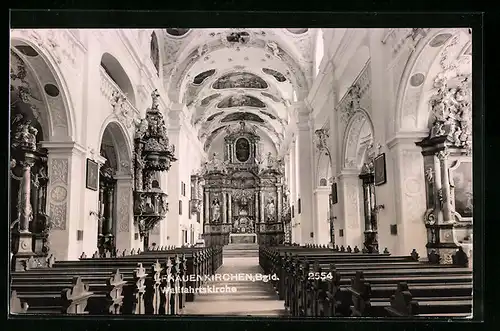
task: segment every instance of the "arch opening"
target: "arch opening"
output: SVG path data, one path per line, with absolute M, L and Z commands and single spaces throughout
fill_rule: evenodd
M 103 53 L 100 64 L 106 73 L 117 85 L 131 102 L 134 106 L 136 103 L 135 96 L 133 87 L 130 79 L 123 68 L 119 62 L 115 57 L 108 53 Z

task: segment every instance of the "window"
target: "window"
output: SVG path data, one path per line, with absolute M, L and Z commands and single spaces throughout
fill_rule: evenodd
M 179 215 L 182 215 L 182 200 L 179 200 Z
M 150 56 L 158 75 L 159 75 L 159 49 L 158 40 L 156 35 L 154 31 L 151 36 L 150 49 Z

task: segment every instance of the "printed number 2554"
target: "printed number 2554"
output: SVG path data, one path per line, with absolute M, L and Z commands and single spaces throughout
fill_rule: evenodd
M 308 278 L 311 280 L 319 280 L 332 279 L 333 277 L 331 272 L 309 272 L 308 274 Z

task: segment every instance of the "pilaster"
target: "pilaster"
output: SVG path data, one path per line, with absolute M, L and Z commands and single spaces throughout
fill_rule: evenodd
M 362 222 L 362 186 L 358 171 L 354 170 L 350 171 L 346 169 L 339 175 L 339 191 L 338 198 L 340 206 L 340 211 L 335 231 L 335 241 L 337 245 L 351 246 L 352 249 L 356 246 L 361 249 L 363 246 L 364 238 L 363 234 L 364 222 Z M 342 229 L 343 235 L 341 238 L 339 234 Z
M 298 168 L 300 172 L 298 175 L 299 189 L 299 193 L 301 201 L 300 228 L 302 244 L 313 243 L 315 234 L 314 229 L 313 182 L 313 152 L 312 128 L 310 116 L 311 110 L 308 104 L 302 101 L 295 104 L 297 117 L 297 132 Z
M 315 229 L 314 231 L 317 235 L 314 242 L 317 244 L 327 244 L 330 242 L 329 205 L 329 195 L 331 191 L 329 187 L 318 187 L 314 193 L 314 198 L 316 206 L 317 215 L 315 221 Z
M 116 235 L 115 243 L 117 249 L 123 251 L 125 248 L 128 252 L 133 248 L 138 249 L 143 247 L 140 238 L 138 229 L 135 229 L 133 213 L 133 180 L 131 175 L 120 175 L 115 177 L 117 182 L 116 187 Z
M 182 157 L 179 157 L 180 150 L 180 138 L 185 106 L 181 104 L 175 104 L 168 112 L 169 123 L 168 124 L 168 136 L 171 144 L 175 146 L 175 155 L 179 161 L 172 163 L 171 167 L 167 174 L 167 182 L 166 184 L 169 204 L 169 211 L 166 218 L 167 223 L 166 230 L 166 245 L 173 245 L 177 246 L 181 245 L 183 238 L 181 238 L 181 217 L 179 214 L 179 199 L 181 199 L 180 184 L 180 170 L 183 165 Z
M 80 230 L 80 221 L 88 219 L 88 214 L 84 216 L 79 198 L 82 194 L 82 188 L 86 187 L 86 165 L 85 150 L 75 142 L 42 142 L 42 146 L 48 150 L 48 162 L 49 176 L 47 209 L 53 226 L 48 238 L 50 253 L 58 260 L 76 260 L 81 253 L 77 239 L 77 230 Z M 84 230 L 84 243 L 83 248 L 87 248 L 93 252 L 97 249 L 97 219 L 94 224 L 89 224 Z M 86 201 L 94 201 L 97 211 L 98 192 L 89 189 L 85 189 Z M 95 174 L 98 180 L 98 170 Z
M 389 158 L 394 160 L 394 189 L 393 194 L 394 198 L 391 202 L 395 207 L 396 214 L 397 234 L 395 237 L 394 250 L 393 254 L 402 255 L 406 255 L 414 249 L 419 252 L 421 256 L 425 256 L 427 237 L 426 230 L 423 218 L 426 210 L 424 164 L 421 148 L 415 145 L 416 138 L 400 138 L 392 141 L 389 145 Z M 385 203 L 380 199 L 377 195 L 377 203 Z M 384 245 L 381 238 L 380 243 Z

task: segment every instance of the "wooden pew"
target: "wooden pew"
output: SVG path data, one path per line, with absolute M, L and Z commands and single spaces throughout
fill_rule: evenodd
M 89 292 L 94 294 L 85 298 L 85 304 L 79 304 L 79 309 L 74 313 L 86 313 L 85 308 L 92 314 L 120 314 L 123 302 L 123 294 L 126 289 L 127 282 L 123 279 L 123 274 L 116 270 L 115 272 L 107 271 L 96 273 L 85 271 L 80 272 L 76 271 L 69 271 L 61 272 L 58 270 L 48 268 L 44 269 L 38 269 L 22 272 L 15 272 L 11 274 L 11 288 L 15 289 L 19 297 L 26 301 L 30 307 L 30 312 L 43 313 L 60 313 L 68 310 L 71 305 L 67 303 L 71 298 L 63 297 L 61 300 L 61 292 L 70 287 L 74 290 L 72 293 L 65 293 L 73 297 L 79 292 L 84 293 Z M 140 265 L 132 277 L 131 282 L 137 282 L 141 279 L 145 279 L 145 270 Z M 79 282 L 76 288 L 74 283 L 77 278 Z M 82 282 L 87 287 L 82 287 Z M 133 293 L 132 289 L 129 293 Z M 84 291 L 81 289 L 88 289 Z
M 469 268 L 440 265 L 430 265 L 426 263 L 417 262 L 418 256 L 414 249 L 410 257 L 388 258 L 384 255 L 370 255 L 368 259 L 362 254 L 338 254 L 332 249 L 328 257 L 324 257 L 324 253 L 315 249 L 307 251 L 294 248 L 294 253 L 299 252 L 302 256 L 302 261 L 297 256 L 293 257 L 286 255 L 275 260 L 283 265 L 280 280 L 277 285 L 284 294 L 279 295 L 285 297 L 285 305 L 293 316 L 349 316 L 351 308 L 355 314 L 363 316 L 370 315 L 366 309 L 362 314 L 356 313 L 356 307 L 362 309 L 368 302 L 361 296 L 354 296 L 348 282 L 359 270 L 364 270 L 371 283 L 376 284 L 378 293 L 388 298 L 383 299 L 387 306 L 390 297 L 389 293 L 393 293 L 399 281 L 406 280 L 413 284 L 420 284 L 416 288 L 422 296 L 427 296 L 436 294 L 443 298 L 446 290 L 443 284 L 449 283 L 449 295 L 446 305 L 456 304 L 455 309 L 470 309 L 466 302 L 459 308 L 460 304 L 455 299 L 459 296 L 470 303 L 472 273 Z M 331 273 L 330 279 L 310 279 L 311 272 L 318 275 L 327 270 Z M 463 259 L 458 251 L 453 261 L 460 261 L 459 265 L 464 266 Z M 273 255 L 277 250 L 264 252 L 264 248 L 261 257 Z M 311 266 L 307 259 L 314 259 L 315 263 Z M 438 309 L 436 304 L 429 309 Z
M 94 293 L 90 291 L 88 284 L 84 283 L 80 277 L 73 277 L 71 281 L 67 283 L 62 283 L 57 286 L 52 286 L 49 290 L 47 287 L 43 288 L 37 288 L 34 293 L 30 293 L 18 288 L 14 289 L 11 298 L 11 313 L 16 313 L 45 314 L 49 313 L 62 314 L 87 314 L 86 310 L 89 298 L 93 297 Z M 43 285 L 41 284 L 31 284 L 34 285 Z M 35 304 L 30 304 L 30 301 Z M 20 304 L 22 300 L 24 303 Z
M 54 292 L 67 285 L 74 275 L 78 275 L 90 284 L 92 290 L 97 293 L 89 301 L 89 313 L 106 313 L 117 314 L 122 313 L 145 314 L 178 314 L 186 302 L 186 293 L 179 290 L 186 285 L 178 282 L 187 271 L 188 259 L 200 261 L 200 272 L 206 272 L 211 270 L 214 262 L 221 261 L 216 254 L 223 254 L 221 249 L 215 250 L 211 248 L 195 249 L 185 248 L 165 250 L 157 248 L 151 251 L 143 252 L 132 250 L 128 256 L 126 252 L 107 252 L 104 258 L 95 253 L 90 259 L 84 253 L 79 261 L 59 261 L 50 263 L 51 268 L 43 269 L 32 269 L 28 267 L 27 272 L 13 273 L 13 287 L 19 288 L 17 294 L 26 297 L 41 311 L 56 313 L 60 308 L 56 305 L 50 305 L 46 301 L 54 296 Z M 137 279 L 134 273 L 137 264 L 143 262 L 145 266 L 151 265 L 149 274 L 144 271 L 144 277 Z M 116 285 L 121 282 L 117 277 L 113 278 L 114 282 L 109 281 L 110 277 L 120 267 L 120 274 L 124 283 L 121 289 Z M 184 253 L 180 259 L 179 254 L 184 252 L 193 253 L 187 257 Z M 123 296 L 130 298 L 122 302 Z M 163 258 L 163 265 L 157 262 Z M 193 270 L 195 263 L 190 263 Z M 172 293 L 175 288 L 179 291 Z M 43 283 L 38 281 L 43 278 Z M 42 283 L 39 287 L 36 283 Z
M 417 292 L 420 290 L 412 285 L 411 291 L 406 282 L 400 282 L 395 292 L 391 297 L 390 302 L 390 306 L 384 307 L 389 317 L 414 317 L 421 317 L 425 318 L 432 317 L 467 317 L 472 315 L 472 299 L 467 297 L 466 293 L 463 293 L 463 296 L 458 295 L 452 300 L 443 300 L 440 298 L 437 300 L 420 299 L 415 299 L 412 292 Z

